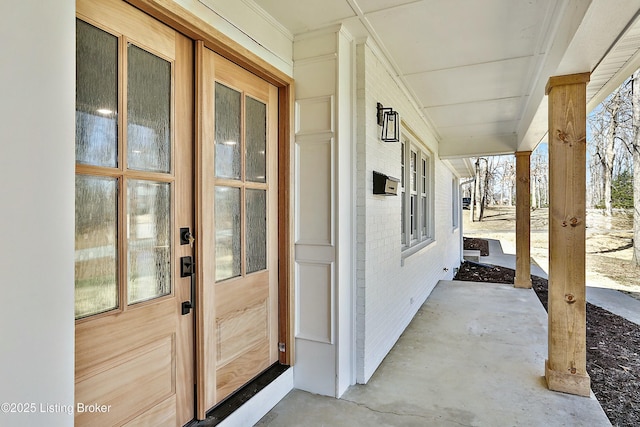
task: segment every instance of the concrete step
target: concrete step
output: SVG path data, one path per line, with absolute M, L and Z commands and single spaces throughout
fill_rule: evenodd
M 481 254 L 481 250 L 464 250 L 463 253 L 463 258 L 466 260 L 475 262 L 479 262 Z

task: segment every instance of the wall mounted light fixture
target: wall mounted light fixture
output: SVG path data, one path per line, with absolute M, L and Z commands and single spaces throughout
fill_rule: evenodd
M 381 103 L 377 103 L 377 124 L 382 127 L 381 140 L 387 142 L 399 142 L 399 120 L 398 113 L 391 108 L 385 108 Z

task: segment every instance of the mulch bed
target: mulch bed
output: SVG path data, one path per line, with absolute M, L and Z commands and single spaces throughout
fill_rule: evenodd
M 463 246 L 464 250 L 480 250 L 481 256 L 489 256 L 489 243 L 486 239 L 471 238 L 463 237 Z
M 591 387 L 613 426 L 626 427 L 640 426 L 640 326 L 597 306 L 587 303 L 587 313 L 586 317 L 587 329 L 586 345 L 587 371 L 591 379 Z M 514 283 L 515 271 L 507 268 L 464 262 L 454 280 L 510 284 Z M 548 285 L 547 280 L 536 276 L 531 276 L 533 288 L 544 307 L 547 309 Z

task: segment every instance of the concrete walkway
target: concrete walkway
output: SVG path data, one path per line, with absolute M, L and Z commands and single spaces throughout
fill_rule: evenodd
M 588 302 L 626 319 L 636 324 L 640 325 L 640 300 L 632 297 L 624 293 L 614 289 L 594 287 L 587 285 L 586 292 L 586 297 Z
M 294 390 L 256 425 L 265 426 L 528 426 L 610 426 L 609 422 L 597 400 L 548 391 L 544 378 L 544 361 L 547 354 L 547 322 L 546 313 L 532 289 L 516 289 L 509 285 L 440 281 L 430 296 L 367 385 L 357 385 L 350 388 L 340 400 Z
M 516 258 L 515 254 L 505 254 L 500 241 L 495 239 L 483 239 L 489 241 L 489 256 L 480 256 L 479 263 L 500 266 L 516 270 Z M 547 279 L 548 277 L 547 272 L 532 260 L 531 265 L 531 274 Z
M 589 303 L 599 306 L 610 312 L 626 319 L 640 325 L 640 300 L 614 289 L 598 287 L 596 283 L 592 283 L 587 280 L 586 298 Z M 511 254 L 505 254 L 499 240 L 491 239 L 484 239 L 489 241 L 489 256 L 481 256 L 479 260 L 480 263 L 500 266 L 508 268 L 515 269 L 515 255 Z M 531 274 L 547 279 L 548 277 L 547 272 L 533 262 L 531 263 Z

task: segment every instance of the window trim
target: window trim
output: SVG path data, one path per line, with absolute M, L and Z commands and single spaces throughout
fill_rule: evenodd
M 407 132 L 402 132 L 400 153 L 401 161 L 401 182 L 400 186 L 401 206 L 401 246 L 403 259 L 418 252 L 435 241 L 434 230 L 434 181 L 433 172 L 434 157 L 432 152 L 417 138 Z
M 461 214 L 460 210 L 461 202 L 461 196 L 459 179 L 455 175 L 452 179 L 452 231 L 456 231 L 460 226 Z

